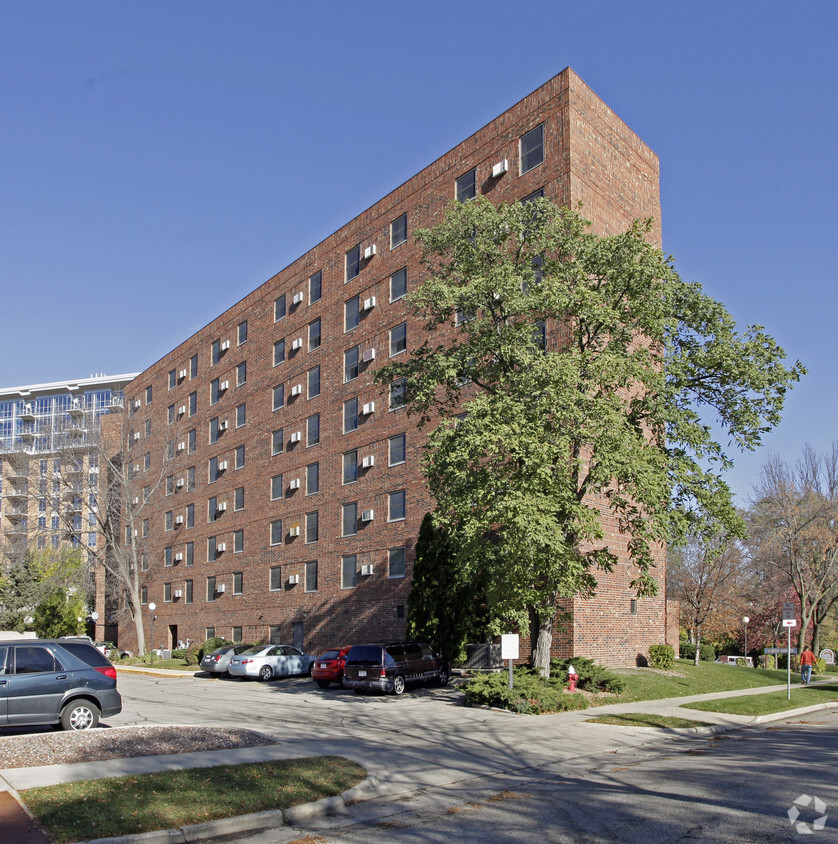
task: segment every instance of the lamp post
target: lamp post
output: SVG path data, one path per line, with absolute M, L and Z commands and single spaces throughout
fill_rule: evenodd
M 747 657 L 748 653 L 747 644 L 747 626 L 750 620 L 748 616 L 744 616 L 742 620 L 744 625 L 744 646 L 745 664 L 747 668 Z
M 148 606 L 149 610 L 151 614 L 150 624 L 151 660 L 149 661 L 153 662 L 154 658 L 153 630 L 153 623 L 155 618 L 154 613 L 156 609 L 156 604 L 152 602 Z

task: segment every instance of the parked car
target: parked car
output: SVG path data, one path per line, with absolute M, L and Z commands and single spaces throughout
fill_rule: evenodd
M 343 686 L 355 689 L 356 693 L 375 690 L 401 695 L 408 685 L 430 684 L 445 685 L 449 678 L 449 666 L 424 642 L 409 642 L 384 645 L 369 644 L 353 646 L 347 655 L 344 668 Z
M 108 717 L 118 714 L 122 708 L 121 696 L 117 690 L 116 668 L 92 645 L 73 637 L 56 640 L 27 639 L 0 643 L 0 727 L 25 725 L 60 724 L 66 730 L 83 730 L 96 727 L 101 717 Z
M 318 686 L 325 689 L 333 682 L 342 683 L 346 656 L 350 650 L 349 646 L 326 651 L 315 658 L 311 674 Z
M 207 672 L 217 674 L 227 674 L 230 662 L 233 656 L 240 654 L 253 646 L 246 644 L 235 644 L 222 646 L 211 652 L 204 655 L 200 663 L 200 668 Z
M 255 677 L 266 682 L 274 677 L 308 674 L 314 661 L 314 657 L 288 645 L 256 645 L 231 658 L 228 668 L 229 674 L 233 676 Z
M 97 649 L 110 659 L 113 657 L 125 658 L 133 655 L 131 651 L 126 650 L 119 647 L 114 642 L 95 642 L 94 645 Z

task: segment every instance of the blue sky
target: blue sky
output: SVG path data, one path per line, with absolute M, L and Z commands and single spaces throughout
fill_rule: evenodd
M 788 398 L 784 420 L 757 453 L 740 457 L 728 480 L 743 501 L 769 451 L 794 461 L 805 441 L 824 451 L 833 440 L 838 397 L 834 347 L 838 106 L 834 41 L 838 3 L 530 2 L 524 5 L 495 2 L 264 2 L 5 2 L 0 3 L 0 387 L 142 370 L 298 256 L 569 64 L 660 155 L 664 243 L 684 277 L 700 281 L 742 323 L 763 324 L 810 372 Z

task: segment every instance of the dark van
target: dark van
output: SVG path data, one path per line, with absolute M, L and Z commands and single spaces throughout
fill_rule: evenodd
M 409 642 L 384 645 L 368 644 L 351 646 L 344 667 L 343 686 L 355 689 L 356 693 L 374 690 L 401 695 L 408 685 L 445 685 L 450 677 L 447 663 L 435 654 L 428 644 L 418 642 Z
M 0 728 L 25 725 L 60 724 L 66 730 L 82 730 L 96 727 L 101 717 L 108 717 L 118 714 L 122 708 L 121 696 L 117 690 L 116 670 L 103 654 L 89 643 L 76 639 L 47 640 L 21 639 L 10 641 L 0 641 Z

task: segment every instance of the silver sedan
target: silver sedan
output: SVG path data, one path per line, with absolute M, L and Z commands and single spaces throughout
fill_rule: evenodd
M 304 653 L 292 646 L 284 645 L 257 645 L 231 658 L 228 668 L 229 674 L 233 676 L 251 677 L 266 681 L 276 677 L 309 674 L 316 657 Z
M 204 655 L 200 664 L 200 668 L 208 673 L 223 674 L 227 673 L 229 664 L 232 657 L 245 651 L 250 649 L 252 646 L 245 644 L 223 646 L 211 652 Z

